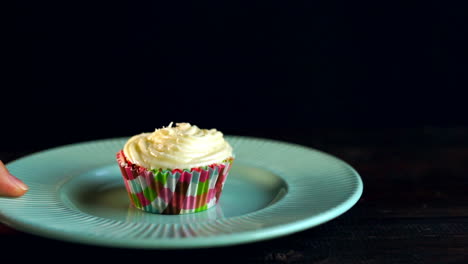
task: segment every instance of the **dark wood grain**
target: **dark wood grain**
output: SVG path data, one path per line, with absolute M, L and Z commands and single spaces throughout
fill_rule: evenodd
M 53 249 L 80 259 L 89 256 L 108 258 L 153 260 L 170 259 L 174 263 L 193 261 L 235 263 L 436 263 L 468 263 L 468 130 L 463 128 L 444 129 L 440 128 L 403 129 L 326 129 L 311 131 L 299 131 L 293 134 L 269 135 L 261 131 L 250 134 L 288 141 L 317 148 L 337 156 L 350 164 L 361 174 L 364 184 L 364 193 L 360 200 L 352 209 L 336 219 L 317 227 L 276 239 L 237 246 L 211 249 L 162 251 L 156 250 L 134 250 L 103 248 L 51 240 L 16 231 L 0 224 L 0 247 L 3 252 L 12 252 L 19 249 L 34 251 L 37 257 L 50 257 L 45 249 Z M 15 151 L 0 152 L 0 158 L 9 161 L 38 149 L 19 149 Z

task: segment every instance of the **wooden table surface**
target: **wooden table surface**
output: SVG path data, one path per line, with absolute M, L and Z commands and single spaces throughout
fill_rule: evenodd
M 98 257 L 139 260 L 143 262 L 167 259 L 174 263 L 184 262 L 249 263 L 468 263 L 468 128 L 449 128 L 421 127 L 400 129 L 317 129 L 312 131 L 282 132 L 272 135 L 259 131 L 249 135 L 273 138 L 305 145 L 325 151 L 346 161 L 360 173 L 364 183 L 364 192 L 359 202 L 350 210 L 341 216 L 329 222 L 308 230 L 271 240 L 237 246 L 196 250 L 135 250 L 104 248 L 52 240 L 20 232 L 0 224 L 0 259 L 30 257 L 41 259 L 60 258 L 60 254 L 75 258 L 93 259 Z M 7 162 L 39 149 L 24 149 L 0 152 L 0 159 Z

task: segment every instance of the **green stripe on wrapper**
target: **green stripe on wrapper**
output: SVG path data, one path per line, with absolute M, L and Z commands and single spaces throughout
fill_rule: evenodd
M 157 193 L 151 188 L 148 186 L 143 192 L 143 194 L 147 200 L 148 199 L 150 201 L 156 200 L 154 199 L 157 197 Z
M 164 185 L 166 184 L 168 175 L 171 172 L 164 170 L 166 171 L 154 170 L 153 171 L 155 181 L 159 182 Z
M 208 180 L 204 182 L 199 182 L 198 185 L 197 192 L 197 196 L 200 195 L 207 193 L 209 188 L 209 183 L 210 181 Z
M 206 204 L 200 207 L 195 209 L 195 212 L 198 212 L 203 211 L 208 209 L 208 205 Z
M 142 208 L 141 202 L 140 201 L 137 195 L 132 193 L 130 194 L 131 196 L 135 206 L 138 208 Z

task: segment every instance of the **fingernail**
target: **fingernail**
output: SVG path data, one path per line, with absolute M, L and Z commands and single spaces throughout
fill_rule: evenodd
M 10 174 L 9 173 L 10 180 L 18 187 L 23 190 L 27 190 L 29 189 L 27 185 L 22 181 L 14 176 Z

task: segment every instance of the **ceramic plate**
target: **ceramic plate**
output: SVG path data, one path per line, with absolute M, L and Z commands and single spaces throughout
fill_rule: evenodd
M 192 248 L 231 245 L 268 239 L 304 230 L 333 219 L 351 208 L 358 200 L 362 193 L 363 185 L 358 173 L 344 162 L 330 155 L 310 148 L 283 142 L 255 138 L 228 136 L 228 140 L 235 150 L 236 159 L 225 185 L 219 204 L 204 212 L 182 215 L 161 215 L 146 213 L 130 206 L 121 175 L 115 159 L 116 152 L 122 148 L 127 139 L 123 138 L 87 142 L 60 147 L 33 154 L 7 164 L 11 172 L 30 186 L 29 192 L 21 198 L 0 198 L 0 220 L 16 229 L 49 238 L 102 246 L 132 248 Z

